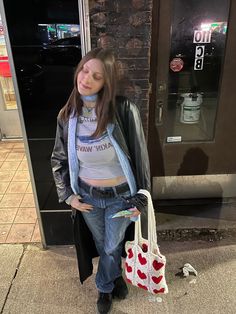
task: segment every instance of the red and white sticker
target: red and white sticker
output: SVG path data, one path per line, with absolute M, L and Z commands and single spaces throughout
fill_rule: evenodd
M 173 72 L 177 72 L 181 71 L 184 65 L 184 63 L 182 59 L 180 58 L 173 58 L 171 62 L 170 63 L 170 68 Z

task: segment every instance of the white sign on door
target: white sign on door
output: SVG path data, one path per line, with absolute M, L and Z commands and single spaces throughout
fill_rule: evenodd
M 205 46 L 203 45 L 199 46 L 196 46 L 195 53 L 195 58 L 203 58 L 204 56 Z
M 201 30 L 195 30 L 194 33 L 194 37 L 193 42 L 198 44 L 203 43 L 210 43 L 211 41 L 211 31 Z
M 195 50 L 194 69 L 195 70 L 203 70 L 204 60 L 205 45 L 196 45 Z M 211 31 L 207 30 L 195 30 L 194 33 L 193 43 L 199 44 L 203 44 L 210 43 L 211 41 Z
M 199 46 L 196 46 L 195 51 L 194 69 L 195 70 L 202 70 L 203 68 L 204 60 L 204 56 L 205 46 L 203 45 Z

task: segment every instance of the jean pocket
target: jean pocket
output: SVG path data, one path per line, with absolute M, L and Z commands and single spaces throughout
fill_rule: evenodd
M 89 196 L 89 192 L 88 194 L 83 188 L 80 188 L 79 191 L 79 195 L 80 195 L 82 199 Z

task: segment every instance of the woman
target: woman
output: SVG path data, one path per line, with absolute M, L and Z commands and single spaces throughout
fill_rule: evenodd
M 138 108 L 126 98 L 116 96 L 116 62 L 113 54 L 110 50 L 98 48 L 89 52 L 80 62 L 75 72 L 74 81 L 74 88 L 68 101 L 59 114 L 55 144 L 51 160 L 54 177 L 60 202 L 64 201 L 72 207 L 72 216 L 74 223 L 74 235 L 79 267 L 81 284 L 93 272 L 92 258 L 99 255 L 99 263 L 95 281 L 98 292 L 97 308 L 99 313 L 106 313 L 110 310 L 112 303 L 112 297 L 123 299 L 128 295 L 128 289 L 122 276 L 121 257 L 124 252 L 124 243 L 126 239 L 133 237 L 133 220 L 141 214 L 143 228 L 147 227 L 145 199 L 141 194 L 136 194 L 140 188 L 150 190 L 150 180 L 149 163 L 146 145 Z M 130 209 L 131 215 L 119 218 L 112 218 L 112 216 L 123 209 Z

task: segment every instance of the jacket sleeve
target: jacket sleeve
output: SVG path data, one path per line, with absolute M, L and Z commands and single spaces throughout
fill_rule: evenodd
M 65 132 L 66 124 L 61 121 L 59 117 L 57 119 L 57 125 L 55 143 L 51 157 L 51 161 L 52 171 L 59 199 L 59 203 L 65 201 L 70 195 L 74 194 L 70 186 L 70 182 L 69 169 L 68 160 L 67 141 L 65 136 Z
M 131 102 L 126 98 L 125 103 L 126 103 L 124 115 L 125 121 L 125 129 L 127 143 L 129 147 L 129 150 L 133 166 L 134 174 L 136 179 L 137 189 L 145 189 L 149 191 L 151 190 L 150 175 L 150 167 L 146 141 L 144 133 L 141 119 L 139 111 L 136 105 Z

